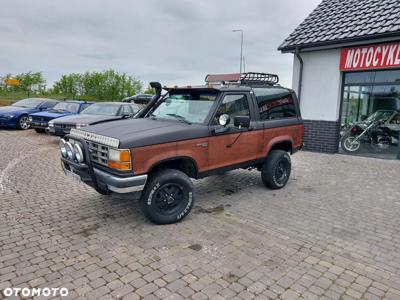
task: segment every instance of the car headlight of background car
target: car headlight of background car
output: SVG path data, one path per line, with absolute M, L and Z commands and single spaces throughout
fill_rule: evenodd
M 88 126 L 88 124 L 77 124 L 76 127 L 77 129 L 81 129 L 80 128 Z
M 51 120 L 48 124 L 49 127 L 54 127 L 54 122 L 52 121 Z
M 29 117 L 29 121 L 32 122 L 33 120 L 33 119 L 30 115 Z

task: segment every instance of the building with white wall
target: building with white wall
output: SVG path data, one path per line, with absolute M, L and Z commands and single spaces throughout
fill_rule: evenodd
M 323 0 L 319 6 L 309 15 L 279 47 L 280 52 L 294 54 L 293 71 L 293 88 L 299 96 L 302 115 L 305 122 L 305 149 L 333 153 L 348 149 L 342 145 L 347 131 L 351 134 L 351 129 L 375 113 L 379 115 L 381 111 L 393 111 L 392 115 L 388 112 L 387 124 L 380 125 L 387 126 L 392 131 L 383 139 L 372 137 L 372 129 L 358 140 L 355 130 L 353 128 L 354 143 L 360 142 L 361 146 L 353 154 L 391 158 L 400 157 L 400 148 L 396 131 L 400 132 L 400 0 Z M 349 154 L 354 151 L 344 151 Z

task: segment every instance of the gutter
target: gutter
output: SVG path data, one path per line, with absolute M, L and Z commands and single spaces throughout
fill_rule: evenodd
M 298 83 L 297 95 L 299 103 L 301 100 L 302 85 L 303 71 L 303 67 L 304 63 L 302 58 L 300 55 L 299 51 L 299 47 L 296 47 L 296 52 L 294 53 L 298 60 L 299 60 L 300 64 L 299 74 Z

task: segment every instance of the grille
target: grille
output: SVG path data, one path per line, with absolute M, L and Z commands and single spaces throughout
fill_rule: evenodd
M 54 124 L 54 127 L 59 128 L 66 129 L 70 129 L 75 127 L 74 125 L 64 124 Z
M 52 119 L 48 117 L 44 117 L 34 116 L 32 117 L 32 121 L 41 122 L 47 122 Z
M 86 141 L 87 145 L 88 145 L 91 159 L 92 162 L 97 163 L 101 165 L 107 166 L 108 160 L 108 155 L 109 147 L 101 144 L 95 143 L 90 141 Z

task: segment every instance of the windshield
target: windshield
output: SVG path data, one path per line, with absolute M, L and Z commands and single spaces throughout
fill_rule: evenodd
M 79 109 L 79 103 L 67 102 L 60 102 L 51 109 L 50 111 L 66 112 L 77 113 Z
M 384 121 L 388 120 L 389 118 L 393 113 L 393 111 L 379 110 L 381 111 L 377 111 L 366 119 L 366 122 L 369 123 L 383 120 Z
M 44 100 L 42 99 L 32 98 L 28 98 L 19 101 L 11 105 L 13 106 L 20 107 L 31 108 L 35 108 L 39 106 L 40 104 L 44 102 Z
M 99 115 L 104 115 L 113 116 L 117 115 L 120 105 L 114 104 L 94 104 L 90 106 L 83 111 L 82 114 Z
M 204 91 L 195 90 L 191 91 L 171 91 L 167 97 L 152 111 L 150 117 L 166 119 L 173 119 L 189 123 L 204 123 L 208 114 L 218 95 L 218 92 L 212 91 Z

